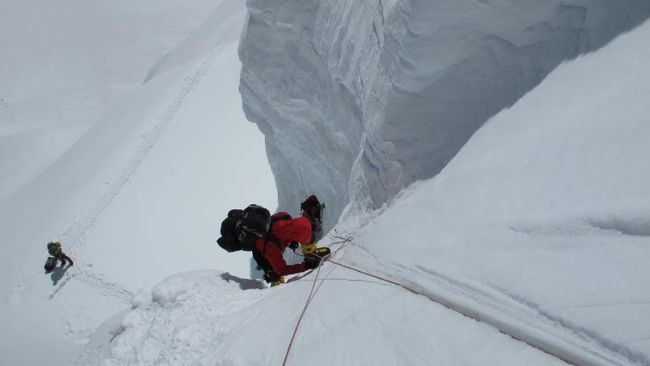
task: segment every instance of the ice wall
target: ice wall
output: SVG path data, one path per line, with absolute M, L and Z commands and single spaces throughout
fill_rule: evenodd
M 363 208 L 375 208 L 390 199 L 408 183 L 436 175 L 485 121 L 499 111 L 510 106 L 535 86 L 554 68 L 563 61 L 597 49 L 619 34 L 635 27 L 650 15 L 650 1 L 639 0 L 440 0 L 248 0 L 249 18 L 242 37 L 239 54 L 243 64 L 240 88 L 247 117 L 257 123 L 266 137 L 267 150 L 279 191 L 280 208 L 295 211 L 306 193 L 317 192 L 329 205 L 327 220 L 335 220 L 350 201 Z

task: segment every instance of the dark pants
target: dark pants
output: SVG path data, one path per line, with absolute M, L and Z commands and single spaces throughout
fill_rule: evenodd
M 264 271 L 264 277 L 265 281 L 269 283 L 271 282 L 278 281 L 281 277 L 277 273 L 273 272 L 272 266 L 270 264 L 266 259 L 256 248 L 252 250 L 254 260 L 257 262 L 258 267 Z

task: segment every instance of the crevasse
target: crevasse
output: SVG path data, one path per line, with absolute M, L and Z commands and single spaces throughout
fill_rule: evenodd
M 239 50 L 242 65 L 240 89 L 247 118 L 256 123 L 265 135 L 269 160 L 277 183 L 280 208 L 295 211 L 306 194 L 316 193 L 328 204 L 327 221 L 333 223 L 349 203 L 351 208 L 374 209 L 388 201 L 409 183 L 435 176 L 486 121 L 499 111 L 510 106 L 535 86 L 560 63 L 596 49 L 645 20 L 650 13 L 650 2 L 639 0 L 551 0 L 445 0 L 441 1 L 409 0 L 248 0 L 249 15 Z

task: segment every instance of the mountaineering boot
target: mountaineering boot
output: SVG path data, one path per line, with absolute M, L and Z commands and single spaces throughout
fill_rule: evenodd
M 323 258 L 329 255 L 331 252 L 330 248 L 326 247 L 318 247 L 320 248 L 316 248 L 313 252 L 313 254 L 315 254 Z
M 285 281 L 284 276 L 282 276 L 276 281 L 272 281 L 270 282 L 271 286 L 272 287 L 285 283 Z
M 315 241 L 310 244 L 302 244 L 302 250 L 303 254 L 314 252 L 317 248 L 316 242 Z
M 314 250 L 315 251 L 309 252 L 304 254 L 304 261 L 306 269 L 314 269 L 320 266 L 321 263 L 328 258 L 331 252 L 328 247 L 321 247 Z

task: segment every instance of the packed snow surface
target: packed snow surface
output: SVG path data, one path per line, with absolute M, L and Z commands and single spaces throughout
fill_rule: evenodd
M 242 253 L 227 256 L 215 243 L 223 215 L 231 208 L 254 202 L 273 208 L 277 205 L 275 187 L 258 128 L 244 118 L 237 89 L 239 81 L 238 39 L 246 15 L 243 3 L 232 1 L 125 1 L 80 3 L 69 1 L 10 1 L 0 14 L 0 36 L 3 40 L 0 82 L 4 103 L 0 109 L 0 230 L 5 261 L 0 277 L 0 365 L 71 365 L 101 322 L 128 307 L 133 294 L 177 272 L 216 268 L 242 276 L 248 276 L 250 256 Z M 47 256 L 46 242 L 61 239 L 64 252 L 71 256 L 76 265 L 44 276 L 43 265 Z
M 153 288 L 134 297 L 132 310 L 106 323 L 102 332 L 97 333 L 80 361 L 80 365 L 104 364 L 177 365 L 282 365 L 294 327 L 313 281 L 304 279 L 276 289 L 260 289 L 261 282 L 237 278 L 225 273 L 207 271 L 181 274 L 167 279 Z M 449 311 L 418 297 L 406 299 L 404 291 L 357 275 L 331 272 L 314 300 L 315 306 L 302 324 L 287 365 L 394 364 L 423 365 L 432 363 L 486 365 L 563 365 L 559 361 L 495 331 L 490 327 Z M 449 338 L 450 332 L 459 336 Z
M 16 264 L 3 272 L 0 364 L 155 365 L 366 365 L 650 365 L 650 295 L 644 290 L 650 280 L 650 185 L 649 157 L 650 37 L 650 3 L 643 1 L 510 1 L 248 0 L 248 19 L 239 46 L 236 35 L 243 21 L 243 2 L 224 0 L 194 23 L 193 32 L 182 43 L 176 37 L 164 57 L 152 57 L 138 84 L 103 113 L 99 121 L 76 131 L 50 163 L 24 158 L 33 174 L 6 175 L 0 209 L 0 230 L 8 235 L 8 255 Z M 214 244 L 225 211 L 253 202 L 275 208 L 260 135 L 242 117 L 236 87 L 239 69 L 235 54 L 237 46 L 243 64 L 240 87 L 245 112 L 264 134 L 269 161 L 278 186 L 279 207 L 294 213 L 306 194 L 314 192 L 327 204 L 326 225 L 331 231 L 321 243 L 335 252 L 317 271 L 289 278 L 287 284 L 272 288 L 248 276 L 245 252 L 237 264 Z M 62 239 L 76 266 L 44 278 L 40 270 L 48 239 Z

